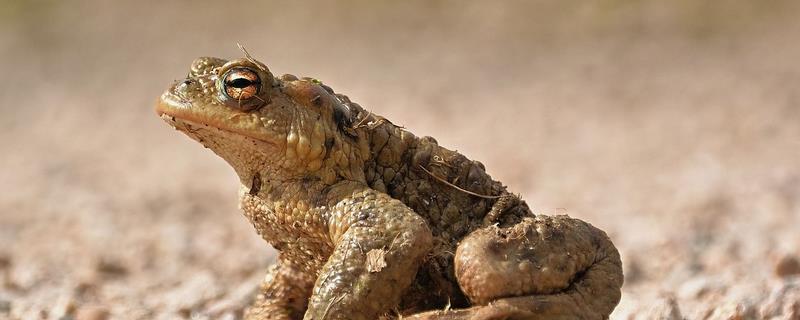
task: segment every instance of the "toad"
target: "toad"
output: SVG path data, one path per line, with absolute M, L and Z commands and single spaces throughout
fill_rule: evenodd
M 240 207 L 257 232 L 278 252 L 277 263 L 270 267 L 251 307 L 245 312 L 245 319 L 513 319 L 606 319 L 619 302 L 623 280 L 620 255 L 606 234 L 586 222 L 566 216 L 534 215 L 525 202 L 487 174 L 483 164 L 439 145 L 433 137 L 420 137 L 359 105 L 316 79 L 291 75 L 274 76 L 267 66 L 247 55 L 231 61 L 206 56 L 191 63 L 188 77 L 173 84 L 160 97 L 155 111 L 163 120 L 217 154 L 234 169 L 240 181 Z

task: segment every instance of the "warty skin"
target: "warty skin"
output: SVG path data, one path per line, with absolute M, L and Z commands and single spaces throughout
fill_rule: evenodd
M 432 137 L 421 138 L 358 105 L 315 79 L 285 75 L 275 78 L 265 65 L 249 57 L 230 61 L 207 57 L 194 60 L 187 78 L 174 84 L 160 98 L 155 111 L 168 123 L 216 153 L 231 165 L 240 179 L 240 206 L 259 234 L 279 252 L 277 264 L 269 268 L 259 294 L 246 314 L 246 319 L 369 319 L 397 317 L 428 319 L 605 319 L 619 302 L 622 272 L 619 254 L 604 232 L 584 222 L 564 216 L 535 216 L 524 202 L 490 177 L 482 164 L 441 146 Z

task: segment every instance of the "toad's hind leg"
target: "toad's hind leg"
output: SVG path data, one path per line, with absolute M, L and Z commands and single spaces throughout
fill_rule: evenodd
M 619 254 L 604 232 L 582 221 L 564 216 L 538 216 L 534 218 L 525 218 L 517 224 L 507 228 L 492 226 L 477 230 L 464 239 L 457 249 L 455 260 L 455 269 L 459 284 L 474 306 L 467 309 L 430 312 L 416 315 L 417 319 L 606 319 L 620 300 L 623 277 Z

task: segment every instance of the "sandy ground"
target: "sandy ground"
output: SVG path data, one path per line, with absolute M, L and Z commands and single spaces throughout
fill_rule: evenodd
M 622 252 L 626 275 L 623 298 L 612 319 L 800 319 L 800 68 L 800 6 L 791 1 L 545 1 L 517 2 L 393 2 L 349 1 L 312 6 L 291 2 L 252 3 L 148 2 L 3 2 L 0 6 L 0 50 L 4 76 L 0 94 L 0 319 L 237 319 L 274 255 L 236 208 L 236 179 L 226 163 L 159 121 L 152 110 L 156 98 L 170 82 L 183 76 L 195 56 L 239 57 L 237 41 L 276 72 L 315 76 L 368 108 L 421 135 L 432 135 L 440 142 L 486 164 L 490 173 L 518 192 L 541 214 L 566 213 L 586 220 L 607 231 Z

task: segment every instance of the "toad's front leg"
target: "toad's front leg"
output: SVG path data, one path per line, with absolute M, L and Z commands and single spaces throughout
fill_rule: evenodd
M 275 264 L 270 267 L 259 291 L 260 291 L 253 304 L 247 311 L 244 318 L 248 320 L 290 320 L 301 319 L 306 309 L 307 300 L 310 295 L 314 280 L 311 276 L 294 267 L 290 263 L 280 260 Z
M 391 198 L 387 195 L 370 189 L 365 189 L 354 193 L 338 203 L 331 209 L 330 232 L 335 249 L 322 269 L 313 290 L 304 319 L 374 319 L 390 310 L 399 303 L 401 295 L 411 284 L 419 267 L 432 245 L 432 235 L 424 220 L 401 202 Z

